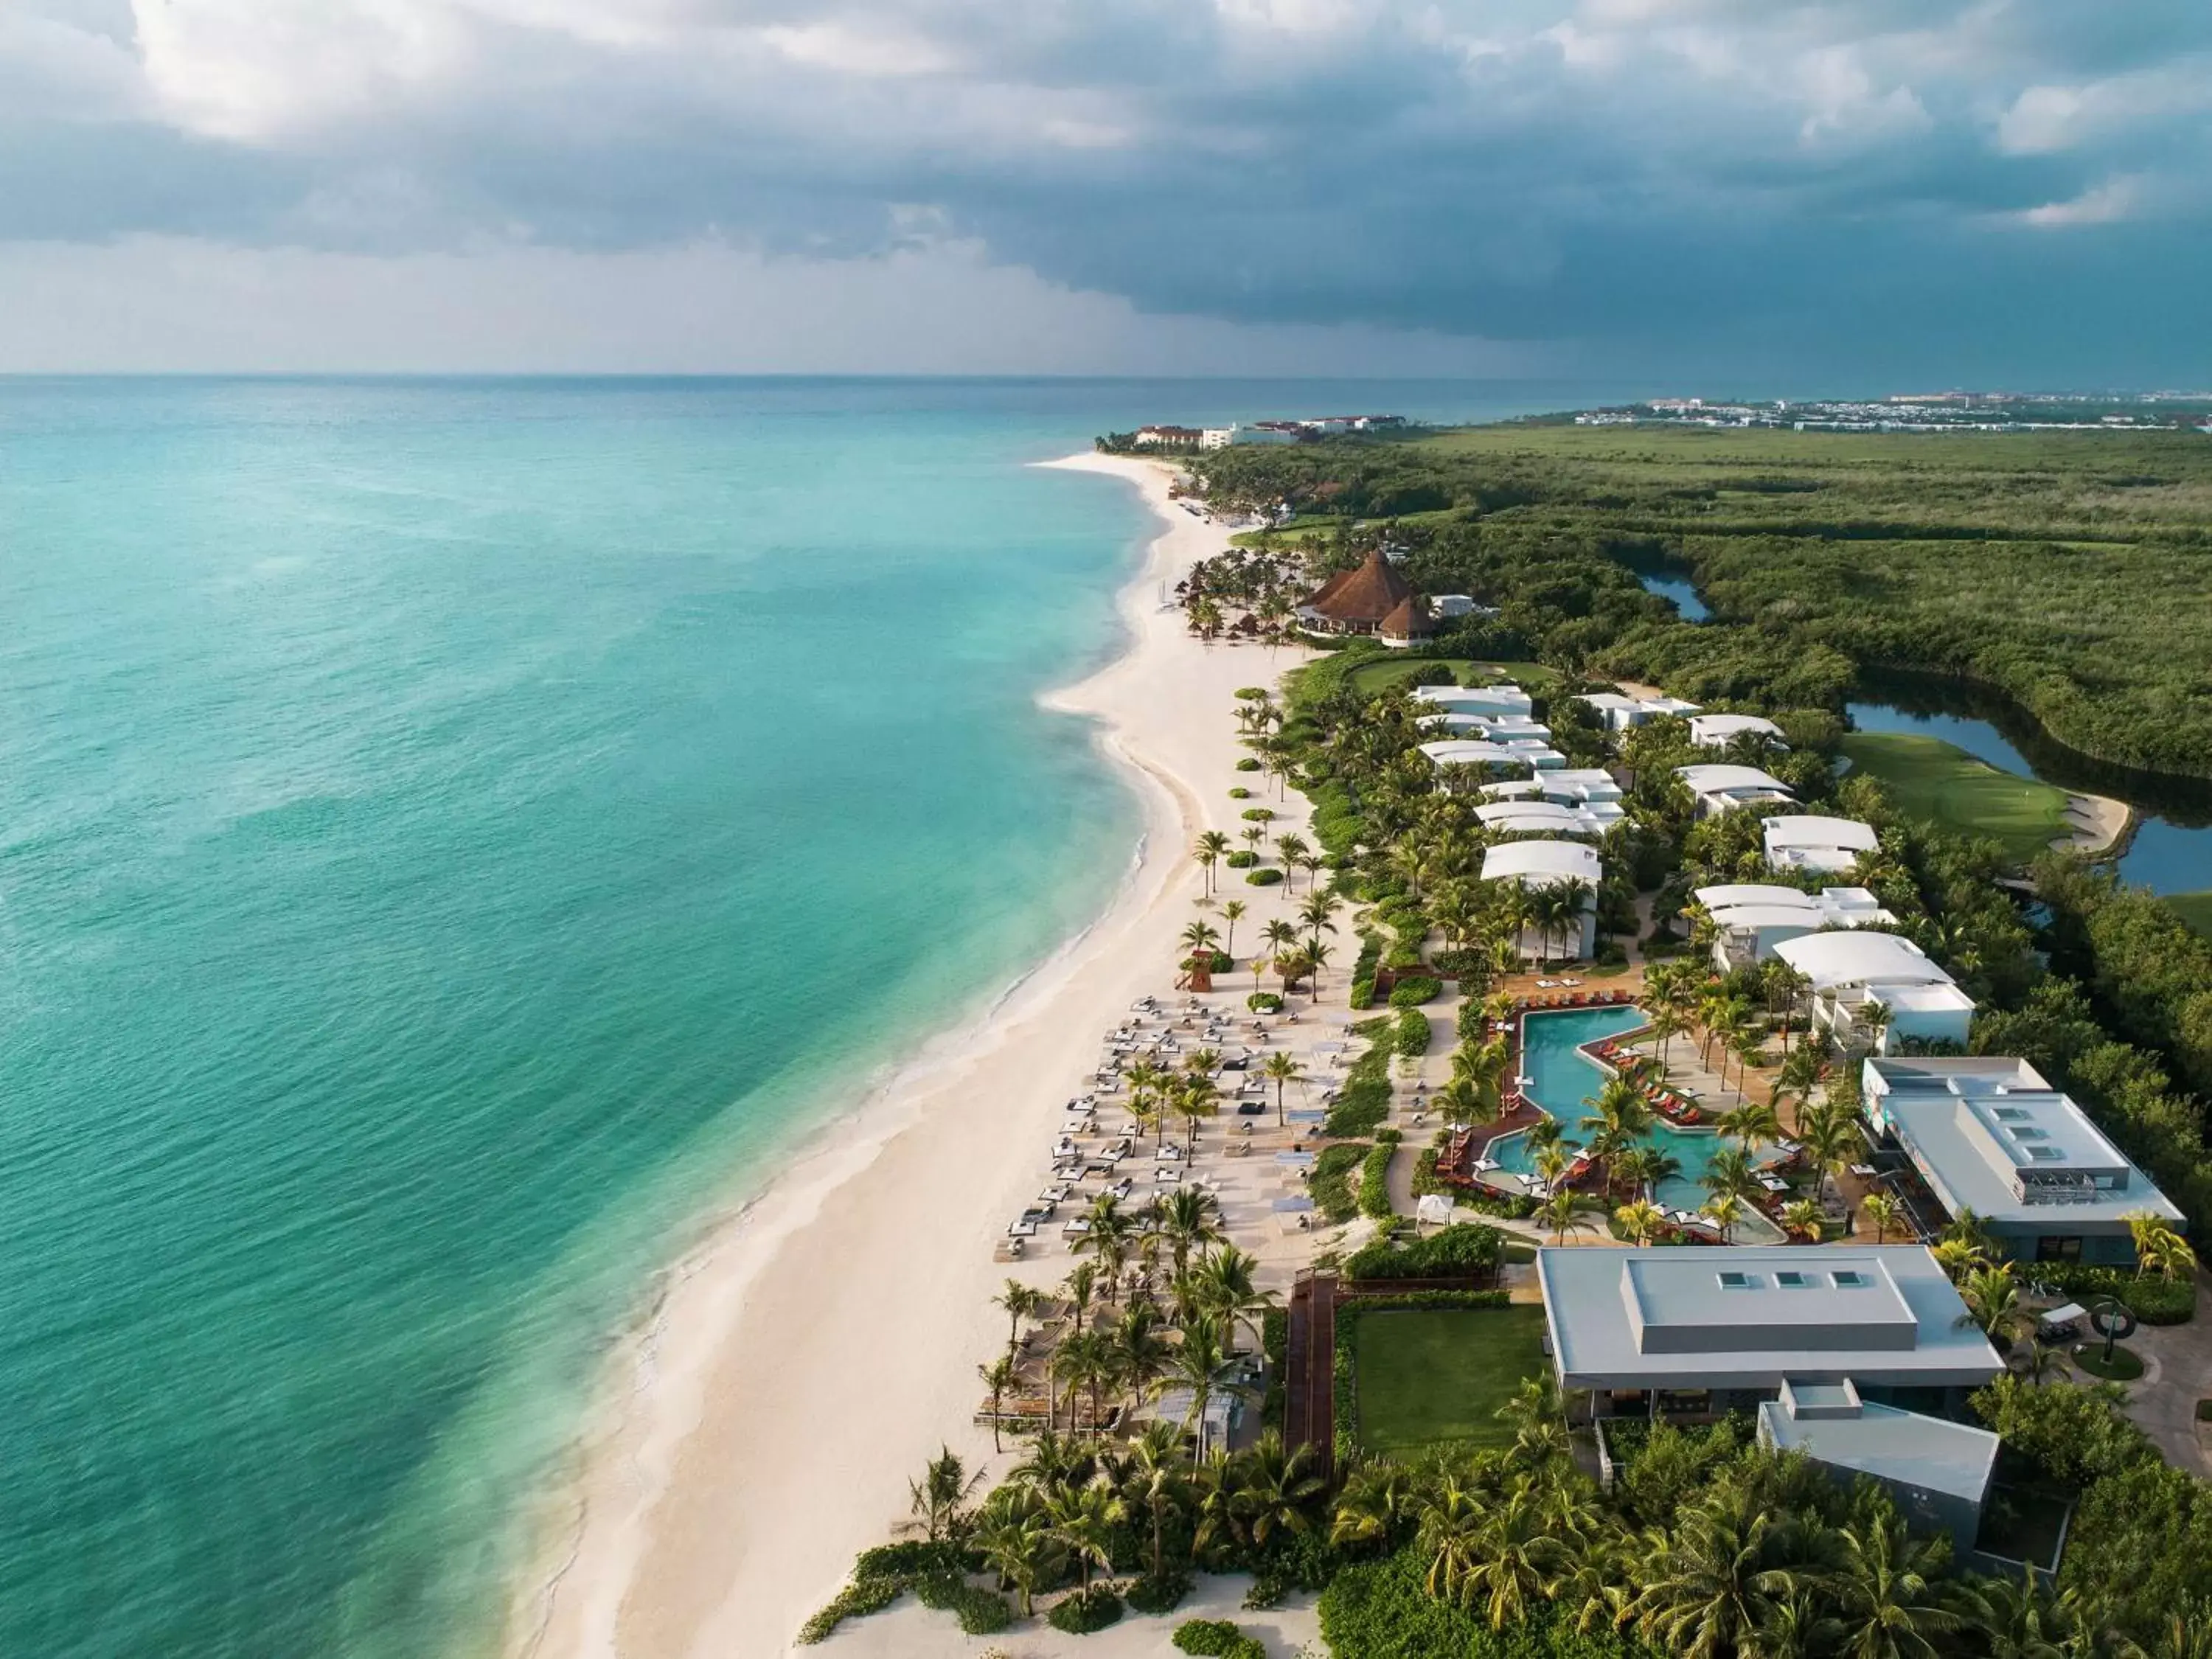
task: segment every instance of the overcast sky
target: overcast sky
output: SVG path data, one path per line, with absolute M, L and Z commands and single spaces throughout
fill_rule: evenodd
M 261 368 L 1487 374 L 1679 378 L 1783 392 L 1972 384 L 2182 386 L 2211 383 L 2212 3 L 2181 0 L 0 0 L 0 369 Z

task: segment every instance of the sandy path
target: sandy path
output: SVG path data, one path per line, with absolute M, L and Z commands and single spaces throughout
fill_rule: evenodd
M 1102 744 L 1139 779 L 1147 820 L 1145 852 L 1107 915 L 975 1024 L 946 1040 L 800 1158 L 763 1196 L 677 1268 L 653 1325 L 621 1363 L 605 1426 L 585 1453 L 576 1486 L 550 1506 L 548 1547 L 511 1611 L 509 1650 L 555 1659 L 665 1659 L 782 1654 L 800 1622 L 836 1591 L 856 1551 L 884 1538 L 905 1510 L 907 1479 L 942 1442 L 988 1462 L 989 1434 L 973 1427 L 977 1365 L 1004 1341 L 1005 1323 L 988 1303 L 1011 1269 L 991 1258 L 1005 1223 L 1037 1188 L 1065 1099 L 1097 1060 L 1100 1036 L 1141 994 L 1165 992 L 1200 878 L 1186 849 L 1202 828 L 1242 829 L 1226 790 L 1237 777 L 1231 692 L 1272 680 L 1297 660 L 1292 652 L 1197 644 L 1158 594 L 1194 560 L 1225 546 L 1229 532 L 1166 502 L 1166 477 L 1153 465 L 1085 456 L 1054 465 L 1112 472 L 1140 483 L 1164 526 L 1121 600 L 1131 648 L 1094 678 L 1048 698 L 1049 706 L 1097 719 Z M 1152 1652 L 1165 1641 L 1162 1621 L 1138 1621 L 1126 1636 L 1079 1643 L 1085 1654 Z M 1249 907 L 1237 944 L 1291 907 L 1280 890 L 1238 888 Z M 1069 1264 L 1056 1239 L 1020 1271 L 1036 1283 L 1055 1282 Z M 1001 1646 L 1032 1654 L 1060 1639 L 1042 1629 Z M 1303 805 L 1293 797 L 1275 830 L 1302 825 Z M 923 1627 L 970 1651 L 945 1618 Z

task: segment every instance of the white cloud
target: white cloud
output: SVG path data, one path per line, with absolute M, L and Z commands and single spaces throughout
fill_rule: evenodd
M 2118 223 L 2135 216 L 2142 203 L 2144 180 L 2138 175 L 2122 175 L 2107 179 L 2070 199 L 2041 204 L 2017 215 L 2021 222 L 2039 228 L 2066 228 Z

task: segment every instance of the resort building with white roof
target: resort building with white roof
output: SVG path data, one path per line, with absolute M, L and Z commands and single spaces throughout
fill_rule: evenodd
M 1443 739 L 1419 744 L 1420 752 L 1439 769 L 1456 766 L 1526 767 L 1537 771 L 1565 766 L 1565 757 L 1541 739 L 1530 738 L 1494 742 L 1482 739 Z
M 1630 730 L 1662 717 L 1692 715 L 1699 712 L 1700 705 L 1663 696 L 1645 697 L 1615 692 L 1586 693 L 1575 699 L 1592 708 L 1607 728 L 1616 732 Z
M 1448 711 L 1423 715 L 1419 722 L 1425 729 L 1457 736 L 1469 735 L 1487 740 L 1502 741 L 1531 738 L 1548 743 L 1553 735 L 1550 726 L 1525 714 L 1501 714 Z
M 1815 814 L 1774 816 L 1764 820 L 1763 831 L 1767 866 L 1778 872 L 1803 872 L 1817 874 L 1846 873 L 1856 868 L 1860 858 L 1880 846 L 1877 833 L 1871 826 L 1859 821 Z
M 1866 1401 L 1849 1378 L 1835 1383 L 1784 1382 L 1776 1399 L 1759 1404 L 1756 1428 L 1758 1443 L 1771 1450 L 1801 1453 L 1847 1482 L 1863 1474 L 1887 1487 L 1904 1519 L 1916 1529 L 1946 1531 L 1960 1551 L 1973 1549 L 2001 1443 L 1998 1435 L 1977 1425 Z
M 1587 957 L 1595 951 L 1596 890 L 1603 877 L 1603 864 L 1595 850 L 1581 842 L 1538 839 L 1496 843 L 1486 848 L 1480 874 L 1483 880 L 1515 880 L 1526 889 L 1546 888 L 1570 881 L 1582 881 L 1589 890 L 1582 913 L 1577 954 Z M 1537 954 L 1543 953 L 1540 939 Z
M 1598 1417 L 1656 1408 L 1659 1395 L 1693 1397 L 1672 1402 L 1680 1409 L 1727 1410 L 1778 1397 L 1784 1383 L 1852 1382 L 1863 1398 L 1971 1389 L 2002 1373 L 2002 1362 L 1966 1312 L 1957 1291 L 1927 1248 L 1911 1246 L 1749 1246 L 1716 1250 L 1651 1246 L 1621 1249 L 1539 1248 L 1536 1259 L 1557 1377 L 1564 1395 L 1588 1395 Z
M 1899 934 L 1869 929 L 1815 933 L 1777 943 L 1773 953 L 1808 978 L 1813 993 L 1813 1019 L 1844 1043 L 1870 1037 L 1875 1053 L 1888 1054 L 1908 1039 L 1966 1044 L 1976 1005 L 1918 946 Z M 1883 1024 L 1875 1030 L 1867 1018 L 1877 1004 L 1887 1012 Z
M 1775 747 L 1784 747 L 1780 728 L 1772 721 L 1759 716 L 1735 714 L 1699 714 L 1689 718 L 1690 740 L 1695 747 L 1722 749 L 1740 737 L 1754 736 L 1767 739 Z
M 1871 1130 L 1901 1151 L 1947 1215 L 1919 1218 L 1930 1229 L 1970 1208 L 2004 1253 L 2024 1261 L 2132 1264 L 2136 1256 L 2128 1217 L 2147 1213 L 2179 1226 L 2183 1214 L 2104 1133 L 2069 1096 L 2054 1088 L 2027 1061 L 2011 1057 L 1875 1058 L 1862 1066 L 1863 1108 Z
M 1795 805 L 1795 797 L 1785 784 L 1759 768 L 1718 763 L 1691 765 L 1675 771 L 1695 798 L 1698 817 L 1712 817 L 1741 806 L 1765 805 Z
M 1716 969 L 1723 973 L 1769 960 L 1781 942 L 1830 929 L 1895 927 L 1897 918 L 1882 908 L 1870 890 L 1857 887 L 1827 887 L 1815 894 L 1785 886 L 1759 884 L 1732 884 L 1698 888 L 1692 895 L 1715 926 L 1712 954 Z
M 1475 808 L 1476 817 L 1486 828 L 1502 835 L 1561 835 L 1601 838 L 1613 822 L 1620 821 L 1617 811 L 1611 820 L 1604 820 L 1586 806 L 1565 806 L 1546 799 L 1510 799 L 1487 803 Z
M 1533 698 L 1518 686 L 1503 683 L 1488 686 L 1425 685 L 1414 688 L 1410 695 L 1417 701 L 1430 703 L 1449 712 L 1504 716 L 1510 714 L 1532 715 Z

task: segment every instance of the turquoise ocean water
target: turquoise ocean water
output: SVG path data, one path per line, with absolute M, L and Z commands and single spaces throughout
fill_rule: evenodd
M 853 1091 L 849 1084 L 983 1000 L 1097 911 L 1128 861 L 1138 815 L 1077 721 L 1042 714 L 1032 700 L 1115 648 L 1112 597 L 1145 529 L 1134 497 L 1113 481 L 1025 469 L 1113 424 L 1370 407 L 1469 416 L 1588 399 L 1578 389 L 957 382 L 0 381 L 0 1653 L 74 1655 L 417 1655 L 474 1648 L 496 1622 L 522 1502 L 567 1443 L 605 1355 L 686 1224 Z

